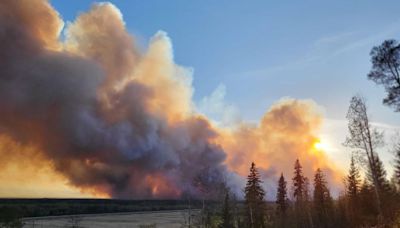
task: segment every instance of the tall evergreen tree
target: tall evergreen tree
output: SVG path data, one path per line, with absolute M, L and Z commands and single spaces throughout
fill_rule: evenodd
M 253 161 L 250 169 L 250 173 L 247 178 L 247 183 L 245 189 L 245 194 L 246 216 L 247 224 L 252 228 L 265 228 L 265 204 L 264 200 L 265 192 L 261 185 L 262 182 L 260 178 L 260 175 Z
M 222 215 L 222 224 L 219 226 L 222 228 L 233 228 L 233 222 L 230 201 L 229 191 L 226 191 L 226 193 L 223 206 Z
M 387 226 L 394 219 L 395 219 L 397 209 L 399 208 L 399 203 L 396 194 L 395 189 L 391 186 L 389 181 L 387 178 L 387 174 L 383 164 L 378 155 L 376 155 L 375 158 L 375 172 L 377 176 L 377 184 L 378 190 L 380 194 L 382 202 L 384 206 L 382 209 L 383 216 L 384 222 Z M 371 172 L 368 172 L 368 177 L 370 182 L 372 182 L 372 177 Z
M 394 166 L 394 175 L 396 183 L 398 188 L 400 188 L 400 143 L 398 143 L 395 147 L 394 151 L 395 155 Z
M 314 195 L 313 207 L 315 219 L 313 220 L 316 226 L 319 227 L 330 227 L 332 224 L 330 220 L 330 217 L 332 217 L 332 199 L 330 195 L 329 189 L 327 188 L 327 184 L 324 176 L 321 170 L 318 168 L 316 171 L 314 178 L 314 192 L 313 197 Z
M 308 221 L 308 211 L 306 210 L 307 206 L 306 199 L 307 199 L 306 194 L 307 196 L 306 183 L 306 178 L 303 176 L 302 167 L 299 161 L 299 159 L 297 159 L 295 163 L 294 170 L 294 177 L 292 178 L 293 188 L 293 194 L 295 210 L 295 214 L 297 227 L 307 227 L 309 222 Z
M 280 215 L 285 215 L 288 207 L 287 190 L 287 183 L 284 178 L 283 173 L 282 173 L 280 177 L 278 182 L 277 197 L 276 203 L 277 205 L 277 213 Z
M 377 154 L 376 154 L 374 158 L 374 163 L 373 168 L 374 170 L 369 169 L 367 175 L 368 179 L 370 183 L 373 183 L 374 179 L 373 174 L 374 172 L 376 176 L 376 186 L 378 191 L 380 195 L 387 193 L 389 190 L 390 192 L 390 186 L 389 182 L 387 178 L 387 174 L 382 162 Z
M 377 206 L 375 198 L 376 196 L 374 188 L 365 178 L 360 188 L 359 199 L 360 206 L 359 208 L 362 224 L 365 227 L 370 227 L 377 224 L 377 214 L 378 213 Z
M 359 212 L 359 196 L 361 184 L 360 181 L 360 174 L 358 169 L 355 165 L 354 157 L 352 155 L 351 160 L 349 172 L 346 178 L 347 186 L 346 192 L 347 202 L 347 212 L 348 220 L 352 225 L 353 227 L 357 227 L 359 224 L 360 219 Z
M 276 196 L 277 212 L 277 225 L 281 227 L 285 227 L 286 214 L 288 207 L 287 187 L 287 183 L 284 178 L 283 174 L 282 172 L 278 182 L 277 197 Z
M 294 171 L 293 184 L 294 190 L 293 194 L 294 198 L 296 204 L 302 203 L 304 199 L 305 183 L 305 179 L 302 172 L 302 167 L 299 161 L 299 159 L 297 159 L 295 163 Z

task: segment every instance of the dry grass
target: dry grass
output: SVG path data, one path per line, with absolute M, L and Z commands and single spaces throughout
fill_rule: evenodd
M 136 227 L 140 228 L 144 227 L 149 228 L 161 227 L 165 228 L 182 227 L 186 219 L 182 215 L 182 211 L 160 211 L 158 212 L 123 213 L 104 214 L 94 215 L 64 216 L 33 218 L 24 219 L 25 224 L 24 228 L 36 227 L 41 228 L 73 227 L 92 228 L 112 228 L 116 227 L 121 228 L 131 228 Z

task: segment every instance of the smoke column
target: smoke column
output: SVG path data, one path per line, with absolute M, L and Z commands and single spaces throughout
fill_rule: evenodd
M 60 35 L 64 25 L 58 14 L 46 0 L 2 0 L 0 7 L 0 142 L 7 151 L 0 152 L 5 168 L 11 164 L 28 162 L 31 167 L 48 167 L 53 175 L 66 181 L 68 185 L 96 195 L 119 198 L 178 198 L 185 194 L 199 195 L 206 186 L 214 186 L 224 181 L 238 192 L 238 179 L 242 181 L 252 160 L 258 163 L 265 173 L 275 176 L 282 170 L 291 170 L 295 157 L 303 159 L 308 172 L 317 167 L 325 168 L 330 172 L 335 172 L 334 168 L 329 166 L 324 156 L 312 154 L 310 149 L 317 139 L 312 129 L 320 125 L 321 117 L 314 113 L 313 107 L 306 102 L 293 100 L 279 102 L 268 111 L 259 126 L 254 127 L 244 124 L 240 129 L 229 131 L 213 126 L 206 117 L 196 112 L 192 100 L 192 72 L 174 63 L 171 42 L 165 32 L 158 32 L 151 39 L 146 52 L 139 52 L 134 37 L 126 31 L 122 15 L 116 7 L 109 3 L 94 4 L 89 12 L 80 14 L 76 20 L 65 27 L 65 39 L 61 40 Z

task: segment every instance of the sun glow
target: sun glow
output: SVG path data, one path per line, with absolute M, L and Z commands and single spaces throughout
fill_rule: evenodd
M 329 149 L 329 145 L 326 143 L 319 140 L 320 141 L 315 142 L 313 146 L 315 150 L 316 149 L 318 151 L 327 151 Z

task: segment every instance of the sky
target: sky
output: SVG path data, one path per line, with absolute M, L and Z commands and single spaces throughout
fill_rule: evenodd
M 0 14 L 0 25 L 22 34 L 16 41 L 12 32 L 0 34 L 4 52 L 9 55 L 9 61 L 0 63 L 0 75 L 10 76 L 0 82 L 0 103 L 4 108 L 0 110 L 0 156 L 4 158 L 0 181 L 8 186 L 0 189 L 0 196 L 58 197 L 75 196 L 129 198 L 159 198 L 177 197 L 186 192 L 194 193 L 199 189 L 191 184 L 200 174 L 226 178 L 228 184 L 240 193 L 251 161 L 256 162 L 264 179 L 269 199 L 275 197 L 275 184 L 281 172 L 291 175 L 295 158 L 302 160 L 305 175 L 310 177 L 317 168 L 323 168 L 329 183 L 336 193 L 341 190 L 343 171 L 348 168 L 351 150 L 343 146 L 347 131 L 346 114 L 351 97 L 359 93 L 366 98 L 372 125 L 385 133 L 386 146 L 378 150 L 391 176 L 393 155 L 390 151 L 394 135 L 400 128 L 399 114 L 381 103 L 385 95 L 383 88 L 368 80 L 367 75 L 371 67 L 369 51 L 386 39 L 400 38 L 400 16 L 397 11 L 400 4 L 395 2 L 353 1 L 282 3 L 267 1 L 254 1 L 250 4 L 237 1 L 113 1 L 109 4 L 94 4 L 93 0 L 74 1 L 48 0 L 33 2 L 8 2 L 0 5 L 8 14 Z M 64 109 L 53 109 L 52 103 Z
M 321 133 L 330 149 L 330 155 L 340 162 L 347 161 L 349 154 L 342 145 L 346 132 L 346 124 L 345 117 L 351 95 L 360 94 L 366 97 L 372 121 L 384 126 L 387 141 L 390 141 L 395 128 L 400 125 L 399 113 L 381 104 L 385 94 L 384 89 L 368 80 L 366 76 L 371 67 L 369 53 L 372 47 L 387 39 L 400 37 L 400 16 L 397 10 L 400 6 L 399 1 L 385 1 L 385 3 L 374 1 L 340 1 L 326 2 L 316 1 L 296 2 L 254 1 L 250 4 L 240 1 L 151 1 L 112 1 L 121 11 L 129 31 L 133 33 L 144 50 L 147 44 L 147 40 L 160 30 L 167 32 L 173 43 L 175 61 L 179 64 L 193 69 L 194 100 L 201 110 L 206 99 L 217 99 L 229 111 L 234 111 L 233 117 L 249 121 L 256 121 L 261 118 L 270 105 L 283 97 L 290 97 L 298 99 L 312 99 L 320 106 L 326 119 Z M 92 4 L 91 0 L 76 1 L 72 4 L 66 1 L 52 0 L 52 4 L 60 13 L 65 21 L 72 21 L 80 12 L 87 11 Z M 217 111 L 203 110 L 212 118 L 218 121 L 232 115 Z M 388 164 L 392 155 L 384 147 L 384 160 Z

